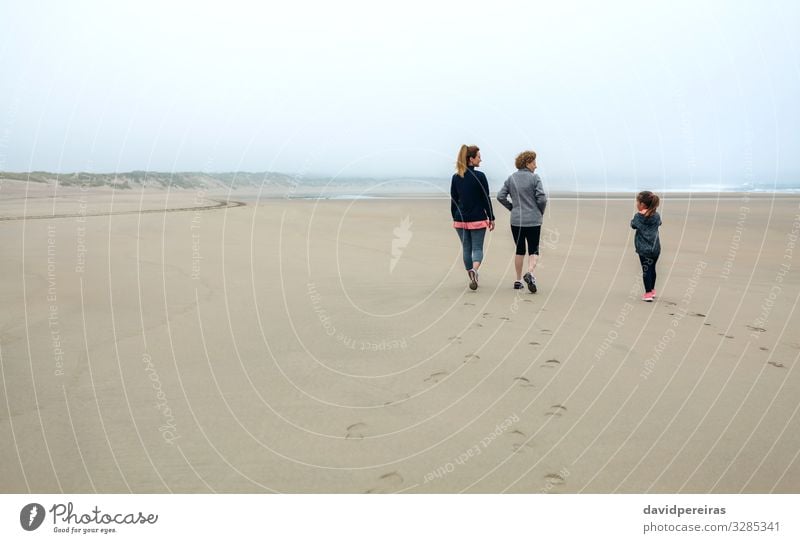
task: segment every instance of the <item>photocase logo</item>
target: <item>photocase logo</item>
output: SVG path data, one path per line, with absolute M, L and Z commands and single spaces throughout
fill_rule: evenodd
M 392 241 L 392 257 L 390 263 L 390 273 L 392 273 L 399 260 L 402 255 L 403 249 L 405 249 L 409 243 L 413 235 L 410 229 L 412 223 L 408 215 L 401 222 L 399 226 L 394 228 L 393 231 L 394 237 Z
M 27 531 L 34 531 L 41 525 L 45 517 L 45 510 L 43 506 L 37 503 L 31 503 L 22 508 L 20 515 L 20 523 L 23 529 Z

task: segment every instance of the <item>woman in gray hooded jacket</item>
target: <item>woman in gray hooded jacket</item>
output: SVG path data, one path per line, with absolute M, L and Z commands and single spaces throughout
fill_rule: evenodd
M 538 292 L 534 274 L 539 252 L 539 245 L 543 215 L 547 202 L 547 197 L 544 191 L 540 177 L 534 173 L 536 169 L 536 153 L 532 151 L 524 151 L 518 155 L 515 161 L 517 171 L 510 175 L 497 195 L 498 201 L 511 212 L 511 232 L 516 245 L 515 265 L 516 277 L 513 289 L 522 289 L 522 278 L 532 293 Z M 526 249 L 529 256 L 528 272 L 522 277 L 522 270 Z

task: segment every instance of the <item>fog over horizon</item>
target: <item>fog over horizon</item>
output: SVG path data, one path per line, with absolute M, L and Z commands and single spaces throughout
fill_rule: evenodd
M 481 167 L 495 188 L 514 170 L 514 155 L 528 148 L 539 153 L 539 170 L 548 188 L 591 190 L 648 187 L 659 189 L 725 186 L 800 188 L 800 48 L 797 35 L 800 4 L 793 2 L 677 2 L 666 4 L 565 2 L 408 2 L 388 4 L 353 1 L 250 4 L 243 2 L 50 2 L 2 2 L 0 11 L 0 171 L 105 172 L 147 171 L 254 172 L 272 171 L 302 176 L 449 179 L 461 143 L 480 145 L 484 162 Z

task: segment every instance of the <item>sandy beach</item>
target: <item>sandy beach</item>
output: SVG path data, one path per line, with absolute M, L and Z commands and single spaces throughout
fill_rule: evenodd
M 181 492 L 641 493 L 800 493 L 800 385 L 798 332 L 800 196 L 738 195 L 707 198 L 664 195 L 656 303 L 641 303 L 641 270 L 633 249 L 632 198 L 554 198 L 545 214 L 537 294 L 513 290 L 513 248 L 506 211 L 497 204 L 498 228 L 488 236 L 479 290 L 469 291 L 446 199 L 305 200 L 252 200 L 239 207 L 213 207 L 226 198 L 187 190 L 174 192 L 65 188 L 57 193 L 6 182 L 0 203 L 0 289 L 0 396 L 0 491 L 6 493 Z

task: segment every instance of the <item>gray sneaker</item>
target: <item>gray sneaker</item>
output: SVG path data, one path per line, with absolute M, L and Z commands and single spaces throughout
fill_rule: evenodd
M 469 288 L 472 290 L 476 290 L 478 287 L 478 278 L 477 273 L 474 269 L 470 269 L 468 272 L 469 277 L 470 281 L 469 284 Z
M 523 277 L 523 278 L 529 289 L 531 293 L 535 293 L 537 292 L 537 288 L 536 284 L 535 279 L 530 272 L 527 272 Z

